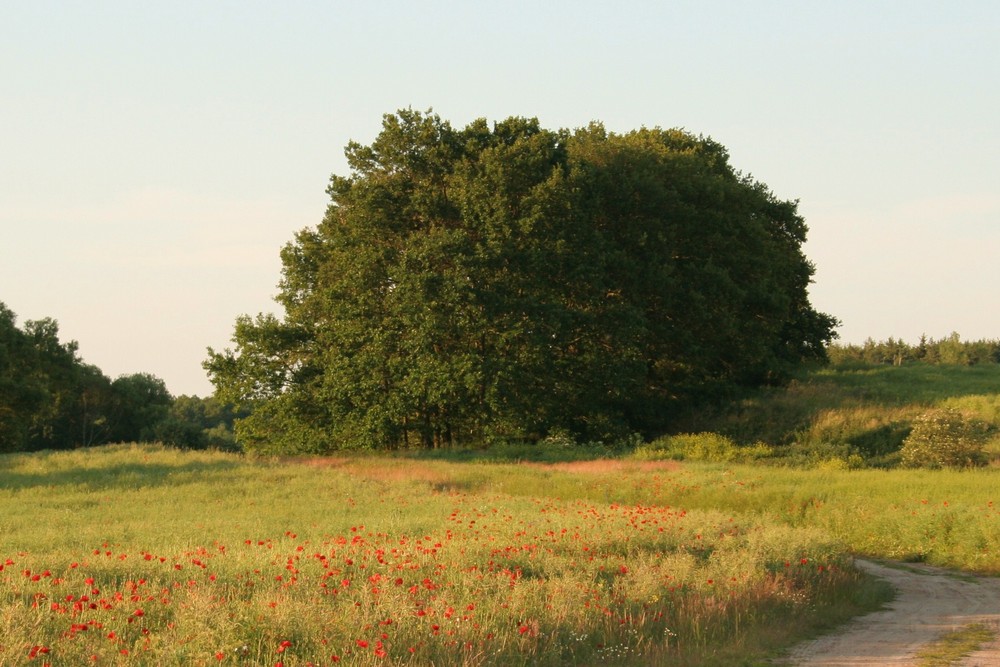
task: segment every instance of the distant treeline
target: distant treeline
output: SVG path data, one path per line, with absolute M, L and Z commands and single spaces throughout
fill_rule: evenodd
M 127 374 L 112 381 L 95 366 L 84 363 L 77 353 L 77 343 L 60 343 L 57 322 L 50 318 L 26 322 L 22 329 L 17 326 L 15 314 L 0 302 L 0 452 L 77 448 L 114 442 L 155 441 L 186 447 L 235 447 L 232 434 L 234 415 L 232 409 L 213 398 L 172 397 L 161 379 L 147 373 Z
M 870 338 L 860 345 L 854 344 L 831 344 L 827 350 L 831 363 L 838 364 L 857 362 L 881 365 L 900 365 L 911 362 L 919 362 L 931 364 L 970 365 L 989 363 L 1000 363 L 1000 340 L 989 340 L 963 341 L 958 333 L 953 333 L 946 337 L 938 340 L 924 336 L 915 344 L 910 344 L 900 339 L 889 338 L 884 341 L 876 341 Z

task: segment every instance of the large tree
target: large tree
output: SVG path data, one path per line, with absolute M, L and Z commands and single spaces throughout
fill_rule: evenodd
M 739 386 L 778 381 L 803 360 L 822 357 L 836 320 L 812 309 L 806 296 L 813 268 L 800 251 L 807 231 L 794 202 L 777 200 L 766 186 L 735 172 L 722 145 L 678 130 L 643 129 L 619 136 L 596 124 L 572 132 L 546 130 L 534 119 L 512 118 L 491 126 L 481 119 L 458 131 L 434 114 L 406 110 L 384 117 L 382 131 L 369 147 L 352 142 L 346 149 L 351 175 L 330 177 L 328 213 L 317 227 L 304 229 L 283 249 L 279 302 L 285 314 L 238 318 L 232 350 L 210 351 L 205 365 L 220 397 L 253 411 L 236 429 L 248 449 L 319 452 L 348 446 L 428 446 L 502 438 L 535 439 L 558 430 L 593 439 L 666 428 L 676 411 Z

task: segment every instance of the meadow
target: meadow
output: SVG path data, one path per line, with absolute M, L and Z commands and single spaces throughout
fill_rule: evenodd
M 709 467 L 623 460 L 560 464 L 473 463 L 367 456 L 311 461 L 249 460 L 234 454 L 177 451 L 153 445 L 122 445 L 85 451 L 6 455 L 0 461 L 0 664 L 212 665 L 405 664 L 419 665 L 568 664 L 755 664 L 801 635 L 826 627 L 884 599 L 886 592 L 859 577 L 842 542 L 813 527 L 775 522 L 770 517 L 678 503 L 693 498 L 690 485 L 719 487 L 718 494 L 745 493 L 739 479 Z
M 854 555 L 934 564 L 972 572 L 1000 575 L 997 441 L 989 445 L 994 464 L 975 470 L 893 469 L 893 456 L 914 418 L 926 409 L 952 405 L 998 427 L 998 368 L 903 367 L 820 370 L 786 388 L 749 396 L 732 410 L 698 417 L 716 434 L 689 437 L 684 461 L 670 460 L 670 442 L 622 449 L 564 443 L 463 452 L 359 453 L 333 458 L 275 459 L 138 444 L 0 456 L 0 665 L 597 665 L 762 665 L 793 643 L 886 602 L 893 593 L 851 567 Z

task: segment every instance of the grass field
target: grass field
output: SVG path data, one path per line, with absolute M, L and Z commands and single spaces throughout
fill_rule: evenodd
M 749 397 L 732 410 L 701 417 L 703 428 L 727 436 L 692 436 L 687 443 L 726 459 L 737 442 L 760 463 L 656 460 L 668 450 L 557 446 L 288 460 L 255 459 L 219 452 L 184 452 L 151 445 L 124 445 L 86 450 L 0 456 L 0 665 L 564 665 L 759 665 L 792 643 L 884 602 L 892 593 L 850 567 L 853 554 L 926 563 L 1000 575 L 1000 441 L 990 444 L 994 465 L 975 470 L 903 470 L 889 467 L 914 418 L 930 408 L 953 407 L 1000 428 L 1000 367 L 972 367 L 849 368 L 818 371 L 789 387 Z
M 772 521 L 770 516 L 712 508 L 687 509 L 678 500 L 694 498 L 690 484 L 716 486 L 719 496 L 746 494 L 739 480 L 710 468 L 618 461 L 557 465 L 466 463 L 375 457 L 299 462 L 246 460 L 234 454 L 184 452 L 135 444 L 86 451 L 0 456 L 0 664 L 208 665 L 403 664 L 423 665 L 536 664 L 752 664 L 799 636 L 833 624 L 885 595 L 878 587 L 861 586 L 842 544 L 815 528 Z

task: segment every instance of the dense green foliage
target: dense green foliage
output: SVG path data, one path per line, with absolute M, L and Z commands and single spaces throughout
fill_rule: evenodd
M 84 447 L 112 442 L 147 441 L 155 440 L 186 447 L 232 447 L 232 425 L 235 416 L 231 408 L 213 398 L 181 397 L 174 400 L 161 379 L 146 373 L 127 374 L 112 381 L 96 367 L 82 362 L 76 342 L 62 343 L 59 339 L 58 323 L 50 318 L 26 322 L 23 329 L 18 327 L 15 314 L 0 302 L 0 452 Z
M 503 440 L 536 440 L 561 432 L 586 441 L 663 431 L 681 409 L 729 394 L 735 387 L 777 382 L 805 359 L 822 358 L 835 321 L 811 308 L 805 291 L 814 271 L 800 250 L 807 230 L 793 202 L 777 200 L 765 186 L 735 172 L 722 145 L 676 130 L 645 129 L 618 136 L 595 124 L 573 132 L 545 130 L 534 119 L 512 118 L 491 127 L 481 119 L 458 131 L 435 115 L 402 111 L 385 117 L 382 131 L 370 146 L 351 143 L 346 152 L 352 174 L 330 178 L 331 205 L 319 226 L 301 231 L 282 253 L 283 273 L 278 299 L 285 316 L 240 317 L 234 331 L 235 350 L 211 351 L 205 365 L 220 397 L 253 410 L 236 428 L 243 447 L 258 451 L 323 451 L 343 447 L 433 446 Z
M 230 404 L 224 403 L 215 397 L 202 397 L 182 395 L 172 400 L 167 414 L 153 425 L 153 441 L 194 449 L 202 449 L 206 448 L 234 450 L 238 449 L 234 438 L 233 427 L 235 420 L 240 414 Z

